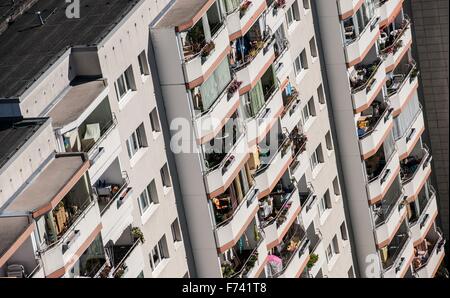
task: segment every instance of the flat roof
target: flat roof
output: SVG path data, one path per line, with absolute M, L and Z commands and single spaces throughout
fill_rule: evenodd
M 0 120 L 0 168 L 25 144 L 42 125 L 46 122 L 48 118 L 32 118 L 28 119 L 12 119 Z
M 102 79 L 96 80 L 92 80 L 79 78 L 71 82 L 69 91 L 64 96 L 51 110 L 48 115 L 48 116 L 52 118 L 52 123 L 54 128 L 60 128 L 78 119 L 82 114 L 98 97 L 106 88 L 107 84 L 106 80 Z
M 175 2 L 158 21 L 154 27 L 157 28 L 183 27 L 195 25 L 196 21 L 205 13 L 214 2 L 213 0 L 176 0 Z M 181 28 L 180 31 L 187 29 L 188 28 Z
M 65 154 L 56 154 L 55 158 L 34 178 L 26 188 L 4 208 L 5 213 L 23 212 L 32 213 L 35 218 L 53 209 L 79 180 L 89 168 L 89 162 L 84 154 Z
M 81 0 L 80 18 L 67 18 L 65 11 L 69 4 L 61 0 L 39 0 L 21 15 L 16 18 L 0 36 L 0 98 L 19 98 L 31 84 L 35 81 L 63 54 L 73 46 L 93 46 L 98 44 L 126 15 L 134 6 L 142 0 Z M 35 12 L 40 11 L 45 24 L 41 25 L 38 17 Z
M 16 216 L 14 217 L 0 217 L 0 268 L 4 265 L 11 256 L 30 235 L 34 228 L 34 223 L 26 216 Z

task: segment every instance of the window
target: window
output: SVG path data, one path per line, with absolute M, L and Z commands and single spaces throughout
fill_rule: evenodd
M 331 201 L 329 191 L 328 189 L 323 196 L 320 199 L 318 203 L 319 215 L 319 217 L 322 216 L 327 209 L 331 209 Z
M 159 203 L 157 194 L 156 185 L 154 180 L 151 181 L 151 182 L 138 197 L 139 202 L 139 206 L 141 215 L 145 213 L 145 211 L 147 211 L 151 205 Z
M 303 109 L 302 112 L 302 124 L 305 125 L 311 117 L 316 115 L 315 107 L 314 103 L 314 99 L 315 98 L 311 97 L 307 104 Z
M 328 131 L 325 136 L 326 146 L 327 150 L 332 151 L 333 149 L 333 144 L 332 140 L 331 133 L 332 132 Z
M 347 241 L 348 239 L 348 235 L 346 227 L 345 221 L 340 225 L 340 229 L 341 235 L 342 240 Z
M 337 236 L 335 235 L 332 240 L 332 241 L 328 246 L 326 250 L 327 261 L 330 262 L 334 255 L 339 254 L 339 248 L 338 243 Z
M 158 113 L 156 107 L 155 107 L 150 114 L 150 121 L 152 129 L 152 132 L 156 133 L 161 131 L 161 127 L 160 125 Z
M 318 57 L 316 42 L 314 37 L 313 36 L 309 42 L 311 54 L 311 56 L 315 58 Z
M 138 57 L 138 59 L 140 70 L 141 75 L 144 76 L 150 75 L 149 67 L 148 64 L 146 55 L 145 50 L 141 52 L 141 53 Z
M 128 154 L 130 159 L 142 148 L 147 147 L 147 141 L 145 135 L 145 130 L 143 124 L 141 124 L 131 135 L 126 141 L 126 143 Z
M 178 242 L 182 241 L 181 231 L 180 230 L 178 218 L 177 219 L 176 218 L 172 224 L 171 223 L 171 228 L 173 239 L 174 242 Z
M 328 245 L 327 249 L 326 250 L 327 261 L 330 262 L 330 261 L 333 256 L 333 251 L 331 245 L 332 244 Z
M 337 235 L 335 235 L 332 240 L 332 246 L 334 254 L 339 254 L 340 252 L 339 246 L 338 239 Z
M 321 144 L 320 144 L 313 153 L 310 158 L 311 171 L 312 170 L 313 170 L 320 164 L 318 163 L 323 163 L 323 154 Z
M 336 176 L 333 181 L 333 187 L 334 193 L 337 197 L 338 196 L 341 194 L 340 189 L 338 177 Z
M 303 0 L 303 6 L 305 10 L 309 10 L 310 8 L 310 0 Z
M 289 27 L 296 21 L 300 21 L 300 17 L 298 4 L 296 0 L 292 5 L 286 12 L 286 19 L 288 27 Z
M 136 90 L 135 82 L 134 79 L 132 66 L 130 65 L 125 72 L 121 74 L 115 83 L 115 88 L 118 100 L 120 101 L 127 93 L 133 91 L 131 90 Z
M 166 188 L 170 188 L 172 186 L 171 183 L 170 175 L 168 167 L 166 162 L 166 164 L 161 168 L 160 172 L 163 186 Z
M 151 251 L 150 254 L 150 263 L 152 270 L 155 270 L 162 260 L 165 259 L 169 258 L 168 250 L 167 245 L 166 236 L 164 235 L 158 242 Z
M 308 65 L 306 52 L 304 49 L 300 54 L 294 61 L 294 68 L 296 76 L 298 76 L 303 70 L 307 70 L 308 69 Z
M 318 100 L 320 104 L 325 104 L 325 96 L 323 86 L 321 83 L 317 89 L 318 99 Z

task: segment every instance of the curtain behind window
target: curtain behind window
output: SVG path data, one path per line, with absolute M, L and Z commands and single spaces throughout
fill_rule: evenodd
M 393 133 L 389 133 L 388 136 L 384 142 L 384 150 L 386 161 L 391 157 L 396 148 L 395 147 L 395 141 L 393 135 Z
M 200 91 L 202 98 L 203 106 L 204 110 L 208 110 L 212 106 L 219 96 L 224 90 L 231 80 L 231 76 L 228 59 L 224 59 L 217 69 L 214 72 L 200 87 Z
M 417 115 L 421 110 L 421 109 L 417 94 L 415 94 L 400 115 L 394 119 L 394 135 L 395 139 L 399 139 L 405 134 L 412 123 L 415 119 Z
M 260 80 L 253 89 L 250 90 L 248 94 L 248 98 L 250 102 L 249 105 L 249 109 L 250 117 L 251 117 L 255 116 L 264 105 L 265 104 L 264 97 L 263 86 L 261 80 Z

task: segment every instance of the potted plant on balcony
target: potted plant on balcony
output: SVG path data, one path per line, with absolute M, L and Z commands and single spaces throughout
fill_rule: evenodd
M 232 84 L 231 82 L 227 90 L 227 98 L 228 100 L 232 98 L 235 93 L 235 91 L 236 93 L 242 84 L 242 81 L 233 80 Z
M 314 266 L 317 261 L 318 261 L 319 257 L 317 254 L 313 253 L 311 253 L 310 256 L 309 260 L 307 264 L 307 268 L 310 269 Z
M 252 3 L 252 2 L 247 0 L 243 3 L 242 4 L 239 9 L 240 13 L 240 17 L 242 18 L 245 14 L 248 9 Z
M 228 262 L 224 262 L 221 267 L 222 267 L 222 274 L 224 278 L 228 278 L 232 277 L 235 273 L 235 271 L 230 263 L 227 261 Z
M 410 82 L 414 81 L 415 79 L 419 74 L 419 69 L 417 67 L 413 66 L 413 70 L 411 72 L 410 78 Z
M 203 48 L 201 52 L 202 61 L 205 61 L 211 54 L 214 50 L 215 49 L 215 45 L 214 41 L 210 40 L 212 41 L 207 42 Z
M 276 0 L 275 3 L 275 7 L 276 9 L 280 8 L 284 8 L 286 4 L 286 0 Z
M 144 235 L 140 228 L 138 227 L 133 227 L 131 230 L 131 232 L 132 236 L 135 241 L 139 239 L 143 244 L 145 241 Z

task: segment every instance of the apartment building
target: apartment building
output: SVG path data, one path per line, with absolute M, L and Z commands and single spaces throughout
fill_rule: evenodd
M 67 3 L 58 0 L 44 1 L 25 1 L 8 2 L 7 11 L 2 4 L 2 33 L 0 35 L 0 141 L 0 276 L 28 277 L 181 277 L 189 275 L 184 244 L 167 156 L 147 57 L 149 36 L 148 25 L 161 9 L 164 1 L 101 1 L 97 0 L 81 1 L 79 18 L 72 19 L 67 16 Z M 14 22 L 3 21 L 14 17 Z
M 438 212 L 435 189 L 430 181 L 432 155 L 422 138 L 426 126 L 417 90 L 420 83 L 420 72 L 411 53 L 412 38 L 411 29 L 414 24 L 404 12 L 404 0 L 377 1 L 365 0 L 317 0 L 317 21 L 321 36 L 323 54 L 337 137 L 349 212 L 354 236 L 355 252 L 361 277 L 434 277 L 444 257 L 444 238 L 436 222 Z
M 178 174 L 197 274 L 201 277 L 339 277 L 355 276 L 336 162 L 336 158 L 327 107 L 310 1 L 263 1 L 232 1 L 197 0 L 193 1 L 175 1 L 150 25 L 151 39 L 160 87 L 168 120 L 171 126 L 171 146 Z
M 331 277 L 432 277 L 437 273 L 443 258 L 445 241 L 435 221 L 438 214 L 436 194 L 430 180 L 432 155 L 422 139 L 425 126 L 418 90 L 420 73 L 411 53 L 413 23 L 403 11 L 404 1 L 338 0 L 83 0 L 77 18 L 67 16 L 68 3 L 58 0 L 20 0 L 0 7 L 0 246 L 0 276 L 27 277 Z

